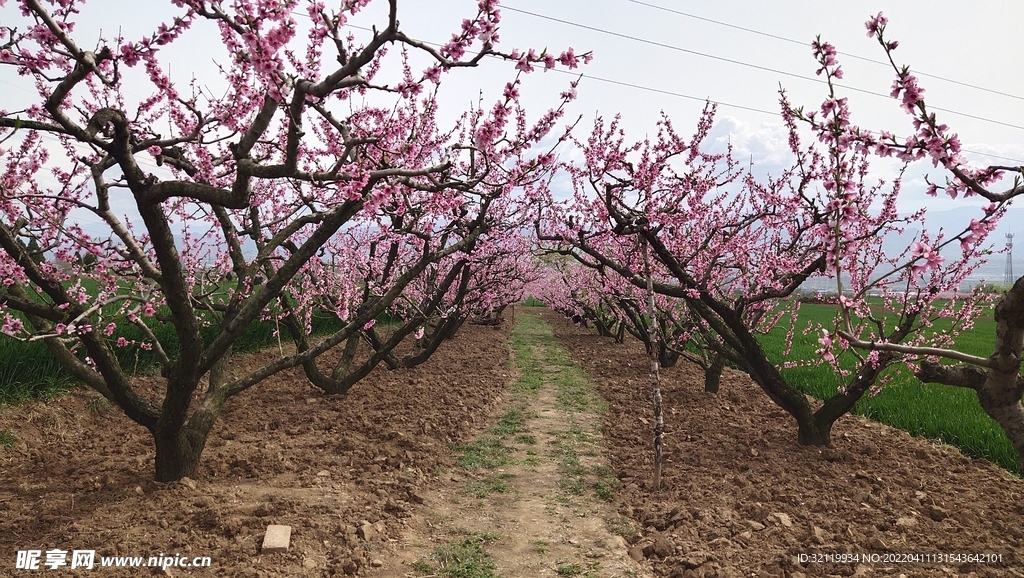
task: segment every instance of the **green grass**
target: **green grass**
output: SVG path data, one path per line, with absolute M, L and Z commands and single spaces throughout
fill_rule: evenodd
M 504 444 L 501 438 L 490 436 L 484 436 L 464 445 L 458 446 L 454 450 L 462 454 L 459 460 L 461 466 L 468 469 L 487 468 L 495 468 L 512 463 L 512 448 Z
M 0 405 L 14 405 L 30 399 L 48 399 L 74 389 L 77 385 L 76 381 L 53 357 L 43 342 L 26 343 L 7 338 L 0 338 Z M 250 325 L 236 343 L 233 351 L 240 353 L 255 351 L 274 345 L 278 342 L 274 333 L 279 327 L 271 321 L 256 321 Z M 121 365 L 128 374 L 150 373 L 157 366 L 158 360 L 156 353 L 134 347 L 114 348 Z M 168 324 L 153 323 L 152 330 L 171 360 L 179 354 L 179 343 L 174 328 Z M 334 316 L 321 315 L 313 317 L 313 332 L 320 335 L 339 329 L 342 323 Z M 112 343 L 122 336 L 128 340 L 141 341 L 145 339 L 143 332 L 135 325 L 121 324 L 110 338 Z M 203 338 L 208 342 L 214 338 L 219 328 L 214 326 L 200 328 Z M 282 341 L 289 341 L 283 335 Z
M 512 474 L 505 473 L 495 476 L 489 476 L 473 482 L 468 485 L 466 491 L 471 496 L 477 498 L 482 498 L 493 493 L 509 493 L 513 491 L 505 482 L 515 476 Z
M 112 405 L 105 397 L 98 397 L 91 400 L 87 403 L 86 408 L 92 415 L 101 415 L 111 409 Z
M 430 557 L 436 564 L 431 563 L 425 560 L 418 560 L 412 564 L 412 568 L 421 575 L 434 576 L 441 578 L 496 578 L 496 566 L 494 562 L 484 549 L 484 545 L 491 540 L 493 535 L 485 534 L 473 534 L 460 541 L 448 543 L 436 547 Z
M 571 444 L 564 442 L 558 442 L 556 448 L 556 455 L 558 459 L 558 465 L 562 476 L 559 482 L 559 486 L 566 492 L 573 495 L 580 496 L 586 494 L 587 482 L 587 470 L 581 465 L 577 451 Z
M 958 447 L 970 456 L 987 459 L 1018 475 L 1024 474 L 1018 465 L 1016 452 L 997 423 L 985 414 L 972 390 L 936 384 L 922 384 L 903 365 L 886 370 L 889 381 L 877 395 L 864 397 L 856 405 L 853 412 L 907 431 L 913 435 L 937 439 Z M 828 305 L 804 304 L 800 309 L 793 347 L 788 360 L 810 360 L 816 358 L 815 350 L 819 347 L 817 334 L 802 335 L 801 331 L 809 322 L 832 326 L 836 307 Z M 781 372 L 790 383 L 802 391 L 821 399 L 835 395 L 841 378 L 826 365 L 785 369 Z M 970 354 L 986 357 L 994 351 L 995 323 L 990 316 L 978 320 L 973 329 L 958 336 L 957 349 Z M 785 318 L 760 340 L 769 358 L 776 362 L 782 361 L 789 318 Z M 851 358 L 841 360 L 845 368 L 854 367 Z
M 640 533 L 635 524 L 629 517 L 619 515 L 611 519 L 606 520 L 607 528 L 614 534 L 630 539 L 639 537 Z
M 539 384 L 541 375 L 555 387 L 556 406 L 568 415 L 565 427 L 551 433 L 558 439 L 552 444 L 560 475 L 559 486 L 567 495 L 584 496 L 591 488 L 599 499 L 610 502 L 613 498 L 612 485 L 617 481 L 608 466 L 598 466 L 591 472 L 581 465 L 580 452 L 589 456 L 598 455 L 593 445 L 596 437 L 583 427 L 582 423 L 601 422 L 601 417 L 607 409 L 607 402 L 598 395 L 584 372 L 571 358 L 569 353 L 554 336 L 549 325 L 536 315 L 520 315 L 512 337 L 517 361 L 523 376 L 521 380 L 530 383 L 535 377 Z M 536 444 L 536 438 L 527 439 L 518 440 Z
M 503 438 L 508 436 L 525 432 L 526 417 L 522 408 L 512 408 L 502 415 L 495 426 L 490 429 L 492 433 Z
M 8 448 L 12 447 L 17 442 L 17 438 L 13 433 L 8 430 L 0 430 L 0 447 Z
M 415 572 L 420 575 L 428 576 L 434 574 L 435 569 L 430 563 L 425 560 L 420 559 L 411 563 L 410 565 Z
M 601 500 L 606 502 L 610 502 L 614 500 L 614 489 L 619 483 L 619 481 L 610 467 L 603 465 L 596 465 L 591 468 L 591 472 L 594 476 L 598 477 L 598 481 L 593 483 L 592 488 L 596 496 Z
M 533 391 L 538 390 L 545 376 L 552 381 L 557 389 L 557 402 L 560 409 L 570 412 L 589 412 L 601 414 L 607 409 L 607 403 L 597 395 L 582 369 L 571 360 L 569 353 L 557 340 L 552 333 L 551 329 L 540 317 L 533 315 L 520 315 L 512 337 L 512 343 L 522 375 L 517 385 L 520 390 Z M 539 359 L 533 348 L 543 350 L 543 359 Z
M 582 575 L 584 571 L 579 565 L 575 563 L 559 565 L 556 570 L 556 571 L 559 576 L 565 576 L 570 577 Z
M 609 502 L 614 500 L 614 493 L 610 485 L 604 482 L 594 482 L 593 487 L 596 496 L 602 501 Z

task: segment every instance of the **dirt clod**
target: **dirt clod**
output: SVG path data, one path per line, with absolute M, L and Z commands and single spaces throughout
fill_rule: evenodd
M 718 394 L 703 392 L 703 372 L 686 361 L 660 372 L 666 433 L 662 490 L 653 493 L 646 482 L 653 468 L 650 427 L 640 419 L 649 417 L 651 404 L 643 346 L 633 340 L 620 344 L 577 326 L 552 311 L 544 315 L 556 334 L 611 404 L 605 424 L 613 468 L 623 483 L 618 489 L 619 510 L 648 529 L 670 527 L 682 555 L 650 558 L 657 576 L 802 576 L 899 575 L 927 577 L 967 576 L 957 564 L 907 564 L 903 565 L 819 563 L 796 565 L 798 554 L 848 552 L 885 554 L 938 551 L 1002 553 L 1003 563 L 977 564 L 968 570 L 978 577 L 1024 576 L 1024 532 L 1018 532 L 1024 483 L 987 461 L 967 459 L 956 449 L 849 414 L 836 423 L 830 448 L 799 447 L 795 423 L 743 374 L 726 370 Z M 678 507 L 692 514 L 692 520 L 673 520 L 672 511 Z M 648 532 L 636 544 L 654 544 Z M 715 560 L 699 554 L 713 550 Z M 733 509 L 736 518 L 723 515 Z
M 372 571 L 356 552 L 366 544 L 356 535 L 358 522 L 367 519 L 373 546 L 382 547 L 408 514 L 406 496 L 414 503 L 437 468 L 451 468 L 456 461 L 450 448 L 471 434 L 462 427 L 471 414 L 487 415 L 508 385 L 508 322 L 500 330 L 467 325 L 423 365 L 414 370 L 375 370 L 344 396 L 324 396 L 309 385 L 299 369 L 282 372 L 227 402 L 210 436 L 196 476 L 167 484 L 153 482 L 153 443 L 150 434 L 117 411 L 90 412 L 87 407 L 99 394 L 81 390 L 59 399 L 0 408 L 0 431 L 10 430 L 20 442 L 11 449 L 0 447 L 0 561 L 20 549 L 96 550 L 99 555 L 149 556 L 164 553 L 211 557 L 212 570 L 195 576 L 324 576 Z M 290 554 L 259 557 L 263 534 L 268 524 L 292 526 Z M 269 352 L 237 356 L 232 371 L 263 366 L 276 354 Z M 139 377 L 140 388 L 157 400 L 162 384 L 158 378 Z M 104 568 L 103 575 L 115 578 L 140 575 L 137 571 Z M 48 416 L 61 415 L 60 425 Z

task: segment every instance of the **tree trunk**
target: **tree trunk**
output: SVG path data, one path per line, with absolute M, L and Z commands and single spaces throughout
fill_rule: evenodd
M 657 356 L 651 355 L 651 369 L 652 401 L 654 417 L 654 439 L 653 443 L 654 457 L 654 468 L 652 484 L 652 489 L 656 491 L 661 489 L 661 483 L 663 460 L 663 433 L 664 427 L 662 407 L 662 398 L 660 390 L 660 382 Z
M 713 393 L 718 393 L 720 387 L 720 383 L 725 363 L 725 359 L 722 355 L 714 354 L 711 364 L 705 370 L 705 381 L 704 388 L 706 392 Z
M 211 374 L 210 387 L 202 401 L 186 422 L 180 426 L 165 420 L 158 421 L 152 431 L 156 447 L 155 476 L 156 481 L 167 482 L 179 480 L 184 477 L 195 478 L 198 470 L 199 463 L 210 433 L 229 394 L 223 388 L 223 374 L 226 370 L 227 359 L 226 357 L 216 363 Z
M 643 252 L 644 263 L 647 280 L 647 298 L 648 310 L 651 316 L 648 335 L 650 342 L 648 346 L 651 367 L 650 372 L 650 379 L 652 391 L 652 400 L 654 419 L 653 433 L 654 467 L 652 483 L 652 490 L 657 491 L 661 489 L 661 482 L 663 462 L 663 437 L 664 427 L 658 353 L 659 337 L 657 330 L 653 285 L 653 280 L 647 246 L 645 244 Z
M 798 427 L 798 444 L 806 446 L 828 446 L 830 442 L 830 433 L 833 420 L 826 423 L 817 419 L 805 394 L 789 383 L 767 356 L 757 339 L 749 332 L 739 316 L 734 315 L 727 318 L 723 315 L 722 320 L 726 322 L 740 346 L 739 356 L 731 359 L 742 367 L 774 403 L 791 415 L 796 420 Z
M 824 447 L 830 446 L 830 438 L 832 426 L 834 422 L 829 421 L 827 422 L 813 418 L 806 420 L 797 419 L 798 425 L 798 443 L 803 446 Z
M 193 448 L 183 430 L 179 432 L 154 433 L 156 451 L 155 470 L 155 480 L 159 482 L 166 482 L 177 481 L 184 477 L 195 478 L 203 448 L 205 444 L 205 435 L 199 448 Z
M 1020 387 L 1003 387 L 991 378 L 986 380 L 985 384 L 976 391 L 980 403 L 986 414 L 998 423 L 1017 452 L 1017 460 L 1022 472 L 1024 472 L 1024 406 L 1021 402 Z
M 659 340 L 658 345 L 658 355 L 660 367 L 665 368 L 669 368 L 673 367 L 678 363 L 679 355 L 678 351 L 675 350 L 666 344 L 664 340 Z
M 927 361 L 923 362 L 915 377 L 923 381 L 940 383 L 973 389 L 983 410 L 998 423 L 1016 450 L 1018 463 L 1024 472 L 1024 405 L 1020 402 L 1024 391 L 1024 376 L 1020 374 L 1022 354 L 1024 350 L 1024 277 L 1020 277 L 997 305 L 994 316 L 996 323 L 996 341 L 993 355 L 989 358 L 991 365 L 987 370 L 968 365 L 944 366 Z

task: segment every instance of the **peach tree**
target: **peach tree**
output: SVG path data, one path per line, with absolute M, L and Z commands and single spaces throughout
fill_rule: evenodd
M 366 35 L 349 26 L 351 17 L 369 6 L 370 0 L 347 0 L 330 9 L 321 1 L 244 0 L 236 2 L 171 0 L 175 16 L 140 38 L 101 35 L 91 50 L 75 38 L 87 36 L 77 20 L 91 8 L 78 0 L 18 0 L 0 29 L 0 63 L 27 80 L 35 100 L 22 110 L 0 110 L 0 310 L 4 338 L 43 342 L 66 369 L 152 433 L 156 447 L 155 478 L 163 482 L 195 475 L 208 435 L 225 401 L 288 367 L 304 366 L 316 385 L 330 392 L 344 392 L 360 376 L 341 362 L 322 372 L 315 361 L 336 346 L 357 340 L 423 276 L 444 263 L 475 259 L 480 247 L 509 229 L 500 224 L 513 195 L 540 195 L 554 156 L 536 145 L 549 135 L 562 110 L 558 106 L 530 122 L 519 101 L 520 77 L 537 67 L 573 66 L 590 55 L 498 51 L 500 13 L 496 1 L 484 0 L 441 47 L 406 36 L 399 25 L 397 0 L 384 1 L 383 21 Z M 476 66 L 489 56 L 516 64 L 501 96 L 490 106 L 477 106 L 441 127 L 439 85 L 452 70 Z M 258 319 L 278 321 L 297 345 L 256 369 L 232 363 L 232 352 L 240 336 Z M 219 38 L 218 78 L 224 89 L 212 89 L 198 78 L 179 83 L 197 58 L 172 58 L 174 48 L 208 36 Z M 133 347 L 151 349 L 159 361 L 160 391 L 141 391 L 118 351 Z M 420 313 L 406 317 L 399 331 L 417 330 L 462 269 L 410 298 Z M 341 327 L 319 337 L 310 333 L 313 312 L 333 314 Z M 119 332 L 130 324 L 141 334 L 128 340 Z
M 708 105 L 690 138 L 679 133 L 670 117 L 664 114 L 653 137 L 631 141 L 617 119 L 598 119 L 588 140 L 579 143 L 585 161 L 569 166 L 576 194 L 565 207 L 553 210 L 542 234 L 551 249 L 572 256 L 584 266 L 618 275 L 640 290 L 650 286 L 657 294 L 677 300 L 714 336 L 703 343 L 743 372 L 796 421 L 799 444 L 828 446 L 833 424 L 861 398 L 886 383 L 885 369 L 906 359 L 891 345 L 867 352 L 837 345 L 834 328 L 808 327 L 805 331 L 818 331 L 821 348 L 812 359 L 793 359 L 790 354 L 797 327 L 798 291 L 810 278 L 831 279 L 840 302 L 838 321 L 851 338 L 916 348 L 930 342 L 949 343 L 970 325 L 985 303 L 979 295 L 960 295 L 958 289 L 988 253 L 984 241 L 1005 209 L 998 202 L 980 211 L 976 220 L 955 235 L 927 231 L 923 211 L 901 216 L 897 209 L 902 190 L 901 177 L 887 183 L 873 174 L 871 161 L 892 156 L 906 166 L 957 142 L 934 126 L 928 139 L 915 137 L 899 143 L 891 134 L 866 131 L 852 123 L 850 109 L 834 81 L 844 76 L 833 46 L 818 39 L 811 45 L 821 74 L 827 79 L 828 95 L 814 111 L 795 107 L 781 91 L 781 115 L 787 129 L 792 166 L 774 175 L 758 176 L 735 160 L 729 151 L 710 152 L 706 142 L 716 109 Z M 834 393 L 816 408 L 782 371 L 800 364 L 829 364 L 840 382 Z M 768 355 L 759 336 L 790 319 L 783 357 Z M 906 106 L 917 107 L 921 92 L 903 76 L 898 93 Z M 660 274 L 654 274 L 634 256 L 648 250 Z M 941 320 L 949 326 L 941 333 L 931 328 Z

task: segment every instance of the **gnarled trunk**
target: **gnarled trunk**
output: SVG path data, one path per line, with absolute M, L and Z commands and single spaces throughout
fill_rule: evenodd
M 170 419 L 159 419 L 151 431 L 155 442 L 156 453 L 155 466 L 155 481 L 166 482 L 175 481 L 185 477 L 195 478 L 206 443 L 228 394 L 221 388 L 226 376 L 227 356 L 214 365 L 210 373 L 211 386 L 200 404 L 184 424 Z
M 714 354 L 711 363 L 705 369 L 705 377 L 704 390 L 709 393 L 718 393 L 720 386 L 721 378 L 725 364 L 725 357 L 719 354 Z
M 168 431 L 154 435 L 156 449 L 155 470 L 155 480 L 161 482 L 177 481 L 184 477 L 195 478 L 203 449 L 205 445 L 205 437 L 200 448 L 193 447 L 185 433 L 181 431 L 177 432 Z

